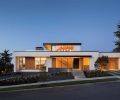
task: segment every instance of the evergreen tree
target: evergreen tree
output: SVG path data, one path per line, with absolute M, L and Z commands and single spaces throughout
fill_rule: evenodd
M 4 73 L 9 73 L 13 71 L 13 67 L 15 66 L 11 63 L 12 58 L 12 54 L 8 52 L 10 51 L 9 50 L 4 50 L 4 52 L 2 53 L 0 53 L 0 74 L 4 74 L 2 73 L 6 74 Z
M 12 59 L 11 55 L 12 57 L 12 54 L 8 52 L 10 51 L 5 49 L 3 53 L 0 53 L 0 58 L 1 62 L 3 65 L 10 64 Z
M 115 42 L 115 46 L 116 46 L 113 50 L 113 52 L 120 52 L 120 24 L 117 25 L 118 31 L 114 32 L 114 33 L 117 38 L 117 40 Z

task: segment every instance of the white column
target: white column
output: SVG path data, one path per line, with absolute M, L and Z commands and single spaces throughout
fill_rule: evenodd
M 47 58 L 46 65 L 45 63 L 46 67 L 46 72 L 48 72 L 48 68 L 52 68 L 52 58 Z
M 90 70 L 95 70 L 94 64 L 94 60 L 91 56 L 90 61 Z
M 14 55 L 13 60 L 14 61 L 12 61 L 14 65 L 14 72 L 16 72 L 16 68 L 17 70 L 16 65 L 16 57 Z

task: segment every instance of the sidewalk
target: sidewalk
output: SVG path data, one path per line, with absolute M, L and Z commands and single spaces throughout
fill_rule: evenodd
M 115 77 L 119 79 L 120 79 L 120 75 L 117 75 L 117 72 L 113 72 L 109 71 L 109 75 L 110 74 Z
M 0 86 L 0 89 L 9 88 L 15 87 L 28 86 L 40 85 L 45 84 L 59 83 L 66 82 L 79 81 L 91 80 L 102 79 L 106 79 L 110 78 L 108 79 L 113 78 L 118 78 L 115 76 L 109 76 L 105 77 L 100 77 L 90 78 L 86 78 L 74 79 L 64 80 L 54 81 L 44 82 L 40 82 L 27 84 L 14 85 L 8 86 Z

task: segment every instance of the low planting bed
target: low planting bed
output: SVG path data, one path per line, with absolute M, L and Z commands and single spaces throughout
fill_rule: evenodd
M 87 78 L 98 77 L 111 76 L 113 75 L 111 75 L 106 71 L 96 70 L 92 70 L 94 71 L 84 71 L 84 73 Z
M 119 83 L 119 79 L 117 78 L 108 78 L 106 79 L 102 79 L 88 80 L 75 81 L 65 82 L 55 83 L 51 83 L 45 84 L 47 83 L 43 84 L 31 85 L 23 86 L 19 86 L 15 87 L 17 86 L 14 87 L 0 88 L 0 92 L 4 91 L 8 91 L 6 92 L 11 91 L 19 90 L 23 90 L 28 89 L 26 90 L 31 89 L 33 89 L 31 90 L 38 88 L 36 89 L 40 88 L 51 87 L 64 86 L 78 85 L 81 84 L 93 83 L 97 83 L 110 82 L 116 81 L 117 82 L 118 81 Z
M 4 78 L 6 79 L 1 78 L 0 81 L 0 86 L 16 85 L 21 84 L 33 83 L 37 82 L 41 82 L 52 81 L 58 80 L 73 79 L 74 78 L 72 74 L 73 73 L 68 72 L 64 72 L 54 73 L 40 72 L 41 73 L 32 74 L 28 73 L 30 74 L 24 73 L 15 74 L 15 76 L 13 73 L 12 77 Z

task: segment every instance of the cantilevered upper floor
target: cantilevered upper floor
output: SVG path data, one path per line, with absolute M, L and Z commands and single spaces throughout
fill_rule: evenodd
M 43 45 L 47 50 L 52 51 L 81 51 L 81 43 L 43 43 Z

